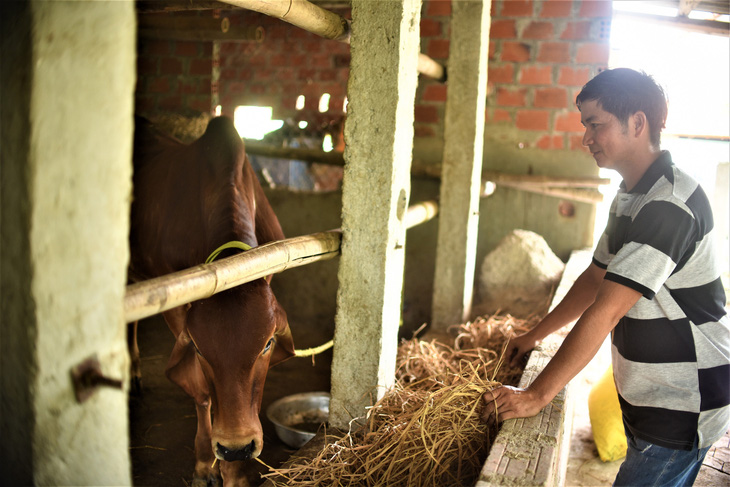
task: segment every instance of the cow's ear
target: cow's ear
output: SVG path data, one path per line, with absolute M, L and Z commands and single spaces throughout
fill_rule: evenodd
M 295 349 L 291 332 L 285 312 L 277 303 L 276 308 L 277 329 L 275 333 L 276 342 L 269 365 L 270 367 L 290 358 L 295 355 Z
M 202 404 L 208 400 L 209 394 L 208 385 L 197 357 L 194 346 L 191 339 L 186 330 L 183 330 L 178 336 L 167 365 L 165 373 L 169 380 L 178 385 L 199 404 Z
M 287 323 L 285 329 L 275 334 L 276 338 L 276 344 L 274 348 L 270 362 L 270 367 L 290 358 L 295 355 L 295 349 L 291 332 Z

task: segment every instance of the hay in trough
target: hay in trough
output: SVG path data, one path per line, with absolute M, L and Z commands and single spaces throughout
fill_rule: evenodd
M 325 432 L 325 445 L 314 458 L 297 458 L 291 464 L 264 475 L 278 486 L 374 486 L 378 485 L 401 486 L 454 486 L 471 485 L 475 482 L 496 431 L 490 431 L 480 417 L 482 407 L 481 396 L 490 389 L 513 380 L 514 372 L 504 368 L 501 359 L 503 345 L 512 333 L 525 331 L 525 321 L 507 317 L 494 316 L 457 327 L 454 348 L 435 341 L 426 342 L 415 338 L 401 343 L 398 349 L 396 383 L 368 412 L 365 423 L 340 437 Z M 508 380 L 503 380 L 500 370 L 507 370 Z M 497 349 L 481 348 L 488 343 Z

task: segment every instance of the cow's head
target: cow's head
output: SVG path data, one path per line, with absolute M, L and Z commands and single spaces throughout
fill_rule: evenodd
M 263 444 L 263 436 L 259 416 L 265 380 L 268 368 L 294 355 L 294 347 L 285 312 L 280 306 L 265 279 L 260 279 L 194 303 L 187 309 L 186 328 L 179 336 L 168 365 L 167 376 L 179 385 L 201 405 L 210 400 L 212 423 L 211 444 L 216 457 L 221 460 L 232 461 L 254 458 L 260 454 Z

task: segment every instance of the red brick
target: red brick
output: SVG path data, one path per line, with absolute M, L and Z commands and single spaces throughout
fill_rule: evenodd
M 451 0 L 431 0 L 427 2 L 426 8 L 426 12 L 428 16 L 451 16 Z
M 190 65 L 189 70 L 189 74 L 194 75 L 212 75 L 212 63 L 210 59 L 192 59 Z
M 564 146 L 563 136 L 557 135 L 543 135 L 536 143 L 536 147 L 543 149 L 562 149 Z
M 613 2 L 609 0 L 583 0 L 581 3 L 580 10 L 578 16 L 581 17 L 612 17 L 613 11 Z
M 158 58 L 137 57 L 137 72 L 138 76 L 155 75 L 159 73 L 157 73 L 158 63 Z
M 575 68 L 568 66 L 561 66 L 559 71 L 558 84 L 568 86 L 583 86 L 590 80 L 590 68 Z
M 490 42 L 489 45 L 489 51 L 488 55 L 490 61 L 496 60 L 497 44 L 496 42 Z
M 288 55 L 283 53 L 279 53 L 272 55 L 269 59 L 269 65 L 272 66 L 280 67 L 288 65 Z
M 515 20 L 509 19 L 493 20 L 490 29 L 490 38 L 495 39 L 502 38 L 509 39 L 513 39 L 517 37 L 516 25 Z
M 502 65 L 496 65 L 492 63 L 489 63 L 488 68 L 488 83 L 506 83 L 510 84 L 514 82 L 514 65 L 510 63 L 500 64 Z
M 302 68 L 304 69 L 300 69 L 298 75 L 298 79 L 303 80 L 313 80 L 316 74 L 317 70 L 310 68 Z
M 525 29 L 522 34 L 522 38 L 527 39 L 551 39 L 554 37 L 553 24 L 552 22 L 531 22 Z
M 157 40 L 148 40 L 140 43 L 145 47 L 141 51 L 148 54 L 156 56 L 162 56 L 169 55 L 171 51 L 171 45 L 170 41 Z
M 178 58 L 167 57 L 160 60 L 160 73 L 164 75 L 171 74 L 183 74 L 182 61 Z
M 497 90 L 497 105 L 502 106 L 516 106 L 521 107 L 526 106 L 526 98 L 527 90 L 523 88 L 519 89 L 511 89 L 503 87 L 499 87 Z
M 530 60 L 530 46 L 527 44 L 516 42 L 503 42 L 502 48 L 501 59 L 503 61 L 525 62 Z
M 152 79 L 148 82 L 146 91 L 149 93 L 167 93 L 171 90 L 169 80 L 166 78 L 155 78 L 157 79 Z
M 262 84 L 251 84 L 253 85 L 249 85 L 248 90 L 250 93 L 255 94 L 264 94 L 266 91 L 266 85 Z
M 547 18 L 569 17 L 571 16 L 573 0 L 548 0 L 542 2 L 542 7 L 540 17 Z
M 536 84 L 552 84 L 552 66 L 544 66 L 528 65 L 521 68 L 519 79 L 520 84 L 527 84 L 531 85 Z
M 435 131 L 432 127 L 419 124 L 414 126 L 414 137 L 435 137 Z
M 318 72 L 319 77 L 319 81 L 335 81 L 337 78 L 337 72 L 333 70 L 322 70 Z M 293 80 L 293 75 L 292 78 L 288 78 Z
M 447 86 L 443 84 L 430 84 L 424 88 L 423 99 L 425 101 L 434 101 L 445 102 L 447 97 Z
M 175 55 L 186 57 L 193 57 L 198 56 L 198 43 L 190 41 L 177 41 L 175 44 Z
M 565 88 L 555 87 L 551 87 L 549 88 L 540 88 L 535 90 L 534 107 L 551 108 L 567 108 L 567 92 Z
M 305 52 L 309 55 L 315 54 L 319 53 L 323 51 L 323 43 L 318 40 L 298 40 L 294 43 L 297 47 L 296 51 L 301 51 Z M 286 48 L 283 52 L 287 52 Z
M 492 123 L 508 122 L 512 123 L 512 118 L 509 111 L 503 109 L 495 108 L 492 116 L 490 118 L 488 115 L 489 111 L 487 111 L 487 117 L 486 121 Z
M 447 59 L 449 56 L 449 46 L 450 44 L 448 39 L 431 39 L 428 44 L 428 51 L 427 53 L 430 57 L 438 59 Z
M 332 58 L 327 54 L 319 54 L 321 55 L 310 56 L 310 66 L 321 69 L 332 69 Z
M 151 96 L 137 95 L 135 98 L 135 113 L 147 113 L 153 111 L 155 106 L 156 97 Z
M 191 100 L 186 103 L 187 107 L 188 108 L 199 111 L 203 113 L 207 113 L 211 111 L 211 103 L 209 97 L 196 97 L 195 99 Z
M 590 38 L 591 22 L 585 21 L 579 22 L 569 22 L 566 26 L 559 39 L 568 40 L 585 40 Z
M 582 144 L 583 136 L 581 135 L 572 135 L 569 137 L 570 141 L 570 149 L 573 150 L 580 149 L 578 150 L 583 150 L 585 152 L 589 152 L 589 149 L 585 146 Z
M 549 122 L 549 111 L 529 110 L 522 110 L 517 112 L 515 123 L 517 128 L 523 130 L 548 130 Z
M 537 58 L 537 62 L 568 63 L 570 60 L 570 48 L 571 44 L 567 43 L 553 42 L 541 42 L 539 46 Z
M 166 110 L 171 111 L 179 110 L 183 104 L 181 95 L 175 95 L 173 96 L 161 98 L 158 102 L 158 108 Z
M 555 130 L 561 132 L 583 132 L 584 128 L 581 123 L 581 114 L 577 111 L 572 111 L 560 114 L 556 118 Z
M 178 91 L 182 93 L 187 95 L 192 94 L 198 94 L 198 80 L 194 79 L 187 79 L 186 81 L 182 81 L 179 83 L 179 87 Z
M 503 2 L 502 7 L 501 16 L 507 17 L 512 16 L 531 16 L 533 13 L 533 0 L 507 0 Z
M 415 122 L 422 123 L 435 123 L 439 122 L 438 110 L 435 106 L 431 105 L 417 105 L 414 112 L 415 118 Z
M 292 67 L 300 67 L 306 65 L 308 58 L 306 57 L 308 56 L 296 54 L 298 55 L 291 55 L 289 58 L 289 63 L 288 65 Z
M 420 33 L 421 37 L 432 37 L 441 35 L 441 22 L 431 19 L 425 18 L 420 21 Z
M 578 46 L 575 62 L 579 64 L 607 64 L 609 57 L 609 45 L 601 43 L 585 43 Z

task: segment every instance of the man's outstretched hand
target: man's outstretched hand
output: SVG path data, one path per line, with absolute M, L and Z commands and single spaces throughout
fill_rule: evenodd
M 539 398 L 537 394 L 529 389 L 523 389 L 510 386 L 502 386 L 490 391 L 483 393 L 482 400 L 485 405 L 482 415 L 482 420 L 490 425 L 510 419 L 535 416 L 550 402 Z

